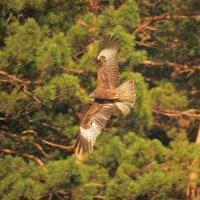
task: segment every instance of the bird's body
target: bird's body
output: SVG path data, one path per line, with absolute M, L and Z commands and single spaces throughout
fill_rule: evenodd
M 100 87 L 96 87 L 98 88 L 92 92 L 94 93 L 90 94 L 91 99 L 92 98 L 106 100 L 116 100 L 118 97 L 117 93 L 116 95 L 116 90 L 114 89 Z
M 81 151 L 83 154 L 88 152 L 93 149 L 97 137 L 101 132 L 104 127 L 117 106 L 125 116 L 129 113 L 131 107 L 133 107 L 136 99 L 136 94 L 134 85 L 133 81 L 128 81 L 121 85 L 120 86 L 119 70 L 117 58 L 118 48 L 118 40 L 114 37 L 106 36 L 103 41 L 99 48 L 99 51 L 96 62 L 97 64 L 97 78 L 98 84 L 96 89 L 88 96 L 95 99 L 93 103 L 85 115 L 81 124 L 79 132 L 77 138 L 76 148 L 78 148 L 78 153 Z

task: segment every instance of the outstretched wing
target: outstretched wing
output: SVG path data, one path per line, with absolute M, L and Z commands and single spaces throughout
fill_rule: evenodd
M 109 119 L 115 108 L 115 104 L 111 103 L 100 103 L 96 101 L 95 100 L 85 115 L 81 124 L 79 132 L 77 136 L 77 141 L 75 147 L 76 148 L 78 148 L 78 152 L 79 154 L 81 150 L 83 154 L 88 152 L 92 150 L 95 143 L 97 137 L 101 132 L 104 127 L 105 127 L 106 123 Z
M 119 49 L 118 40 L 116 37 L 106 36 L 103 40 L 99 48 L 97 59 L 97 70 L 98 84 L 100 87 L 109 88 L 115 88 L 119 86 L 120 82 L 119 74 L 119 70 L 117 54 Z

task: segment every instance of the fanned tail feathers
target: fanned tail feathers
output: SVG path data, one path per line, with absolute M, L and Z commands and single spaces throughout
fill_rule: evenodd
M 120 110 L 123 114 L 125 116 L 129 113 L 131 108 L 134 106 L 136 99 L 136 94 L 135 85 L 133 81 L 128 80 L 128 81 L 119 86 L 116 90 L 116 92 L 119 97 L 119 101 L 116 101 L 115 104 Z

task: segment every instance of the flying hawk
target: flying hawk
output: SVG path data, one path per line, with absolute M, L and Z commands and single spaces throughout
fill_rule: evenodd
M 124 116 L 125 116 L 129 113 L 130 109 L 134 106 L 136 98 L 136 94 L 134 82 L 130 80 L 120 85 L 119 70 L 117 55 L 119 48 L 118 40 L 116 37 L 106 36 L 103 40 L 99 47 L 98 54 L 96 61 L 97 65 L 97 77 L 98 83 L 97 87 L 89 96 L 90 98 L 94 98 L 94 102 L 86 113 L 81 124 L 79 132 L 76 137 L 77 141 L 75 147 L 78 148 L 78 152 L 83 154 L 87 153 L 92 150 L 95 143 L 97 137 L 101 132 L 106 125 L 116 107 L 120 109 Z

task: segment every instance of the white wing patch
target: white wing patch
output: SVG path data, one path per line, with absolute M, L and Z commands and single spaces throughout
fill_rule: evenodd
M 90 142 L 91 147 L 93 148 L 94 145 L 97 137 L 101 132 L 101 131 L 95 123 L 96 122 L 92 122 L 92 123 L 89 129 L 85 129 L 82 127 L 80 127 L 80 134 L 89 144 Z
M 88 152 L 92 150 L 96 140 L 98 136 L 101 132 L 104 127 L 105 127 L 106 123 L 109 119 L 116 106 L 112 103 L 105 103 L 101 110 L 92 117 L 89 123 L 89 128 L 85 128 L 82 126 L 81 125 L 79 133 L 77 137 L 77 142 L 76 147 L 78 147 L 78 150 L 80 153 L 80 149 L 83 148 L 82 151 L 84 153 Z

